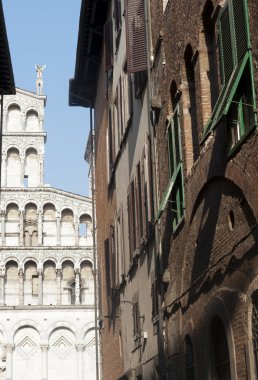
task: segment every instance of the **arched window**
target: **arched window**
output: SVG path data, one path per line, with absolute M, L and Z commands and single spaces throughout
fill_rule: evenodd
M 7 131 L 10 132 L 18 132 L 22 131 L 21 114 L 21 110 L 19 106 L 15 104 L 14 104 L 10 106 L 9 105 L 7 116 Z
M 226 334 L 223 323 L 219 317 L 214 317 L 211 326 L 211 344 L 213 371 L 214 376 L 212 378 L 215 380 L 231 380 L 230 365 L 230 361 L 228 345 Z
M 38 285 L 38 279 L 37 266 L 35 262 L 33 261 L 27 261 L 25 265 L 24 276 L 24 304 L 37 305 L 38 303 L 38 290 L 39 292 Z
M 256 291 L 252 296 L 253 307 L 252 310 L 252 330 L 253 346 L 254 360 L 255 368 L 256 378 L 258 378 L 258 291 Z
M 5 236 L 6 242 L 6 246 L 18 246 L 19 244 L 19 234 L 20 236 L 19 229 L 19 210 L 17 205 L 13 203 L 7 206 L 6 211 L 6 238 Z
M 92 265 L 89 261 L 85 261 L 81 263 L 81 269 L 80 273 L 81 277 L 81 303 L 84 304 L 88 304 L 92 305 L 94 302 L 94 282 L 92 269 Z
M 52 261 L 47 261 L 44 263 L 43 270 L 43 304 L 48 305 L 56 305 L 57 303 L 57 283 L 56 270 L 56 266 L 54 262 Z
M 184 127 L 184 133 L 185 141 L 187 146 L 186 153 L 186 167 L 188 173 L 190 171 L 199 154 L 199 145 L 197 120 L 197 102 L 196 91 L 195 70 L 193 52 L 191 45 L 187 45 L 184 56 L 184 63 L 182 73 L 182 91 L 183 105 Z
M 64 209 L 61 214 L 61 245 L 73 245 L 75 244 L 75 240 L 74 221 L 74 216 L 72 210 L 68 209 Z
M 87 238 L 92 236 L 91 233 L 92 225 L 92 221 L 90 216 L 86 214 L 84 214 L 80 216 L 79 223 L 79 238 L 80 236 L 79 244 L 82 245 L 86 245 L 87 239 Z
M 48 203 L 44 205 L 43 210 L 43 245 L 47 246 L 48 245 L 56 245 L 57 241 L 57 236 L 56 215 L 56 210 L 54 205 L 49 203 Z
M 9 261 L 6 265 L 5 286 L 5 298 L 4 303 L 7 305 L 18 305 L 19 303 L 19 283 L 18 268 L 18 264 L 14 261 Z
M 24 177 L 27 179 L 28 187 L 37 187 L 39 184 L 39 174 L 38 159 L 38 155 L 36 149 L 32 148 L 31 148 L 26 151 L 25 164 L 25 170 Z
M 192 342 L 190 337 L 187 335 L 185 338 L 185 364 L 186 376 L 186 380 L 194 380 L 195 378 L 195 376 L 194 371 L 195 373 L 194 364 L 194 354 Z
M 67 260 L 63 262 L 62 267 L 62 304 L 64 305 L 71 304 L 72 300 L 72 294 L 74 290 L 74 298 L 75 296 L 75 285 L 73 288 L 73 283 L 75 284 L 75 282 L 74 263 L 69 260 Z
M 36 111 L 32 110 L 29 110 L 26 116 L 26 131 L 32 132 L 39 131 L 39 122 L 38 113 Z
M 18 149 L 14 148 L 10 148 L 7 153 L 7 174 L 6 183 L 7 187 L 20 187 L 21 185 L 21 168 L 20 155 Z
M 28 203 L 25 208 L 24 223 L 24 242 L 25 246 L 37 246 L 38 244 L 38 232 L 37 211 L 37 206 L 32 203 Z

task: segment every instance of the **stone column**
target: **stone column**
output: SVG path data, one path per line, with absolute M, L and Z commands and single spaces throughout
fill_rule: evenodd
M 0 305 L 4 305 L 5 301 L 5 288 L 4 284 L 5 276 L 5 268 L 6 267 L 2 266 L 0 272 Z
M 75 270 L 75 304 L 78 305 L 80 304 L 80 272 L 78 268 L 76 269 Z
M 44 159 L 42 155 L 40 155 L 39 158 L 38 162 L 39 168 L 39 185 L 42 186 L 43 186 L 44 182 Z
M 57 216 L 56 221 L 57 236 L 56 240 L 57 238 L 57 245 L 61 245 L 61 227 L 60 222 L 61 224 L 61 220 L 60 216 Z
M 48 352 L 49 346 L 46 344 L 41 344 L 41 380 L 47 380 L 48 378 Z
M 24 305 L 24 275 L 23 268 L 20 268 L 19 271 L 19 305 Z
M 56 270 L 57 282 L 57 305 L 61 305 L 61 282 L 62 272 L 61 268 L 57 268 Z
M 43 242 L 43 238 L 42 233 L 43 235 L 43 226 L 42 222 L 43 224 L 42 217 L 42 210 L 39 210 L 38 213 L 38 245 L 41 246 L 42 246 Z
M 85 347 L 85 345 L 83 344 L 76 344 L 77 356 L 77 379 L 80 380 L 84 380 L 84 369 L 83 358 L 83 354 Z
M 8 380 L 12 380 L 13 376 L 13 345 L 11 344 L 7 344 L 5 345 L 6 353 L 6 375 L 5 379 Z
M 22 209 L 20 212 L 20 221 L 19 225 L 20 239 L 19 237 L 20 242 L 20 246 L 23 246 L 24 244 L 24 212 Z
M 1 211 L 1 242 L 2 246 L 5 246 L 5 211 Z
M 43 305 L 43 267 L 39 266 L 37 270 L 38 274 L 38 282 L 39 280 L 38 287 L 38 305 Z
M 75 245 L 78 246 L 79 246 L 79 223 L 77 222 L 75 222 L 74 225 L 75 241 Z
M 20 178 L 21 186 L 24 187 L 24 183 L 25 167 L 25 156 L 23 155 L 20 156 L 21 166 L 21 176 Z

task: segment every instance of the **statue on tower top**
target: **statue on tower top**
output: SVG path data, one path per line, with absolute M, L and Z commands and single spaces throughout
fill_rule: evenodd
M 41 66 L 37 64 L 36 63 L 35 67 L 37 74 L 36 87 L 37 91 L 37 95 L 42 95 L 43 93 L 43 83 L 42 74 L 43 72 L 46 67 L 46 65 Z

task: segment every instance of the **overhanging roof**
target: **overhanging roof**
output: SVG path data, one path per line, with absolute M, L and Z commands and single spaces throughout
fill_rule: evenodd
M 0 94 L 9 95 L 15 94 L 15 86 L 13 73 L 10 53 L 9 48 L 5 23 L 3 8 L 2 4 L 2 0 L 0 0 Z
M 93 107 L 95 101 L 97 86 L 97 79 L 98 71 L 101 60 L 103 29 L 106 20 L 108 0 L 82 0 L 79 27 L 74 79 L 70 79 L 69 90 L 69 105 L 74 106 Z

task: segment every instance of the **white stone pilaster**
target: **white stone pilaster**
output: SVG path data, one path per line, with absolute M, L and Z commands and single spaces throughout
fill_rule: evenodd
M 12 380 L 13 378 L 13 345 L 11 344 L 7 344 L 5 345 L 6 353 L 6 375 L 5 379 L 8 380 Z
M 47 380 L 48 378 L 48 352 L 49 346 L 46 344 L 41 344 L 41 379 L 43 380 Z
M 77 379 L 80 380 L 84 380 L 84 368 L 83 357 L 83 353 L 85 349 L 85 345 L 83 344 L 76 344 L 77 356 Z

